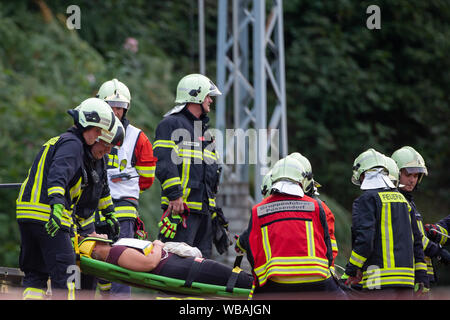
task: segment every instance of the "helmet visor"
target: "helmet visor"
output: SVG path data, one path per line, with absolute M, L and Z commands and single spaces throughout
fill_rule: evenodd
M 119 108 L 128 109 L 129 104 L 128 102 L 118 101 L 106 101 L 110 106 L 111 107 L 115 107 Z
M 419 173 L 427 174 L 427 170 L 425 168 L 421 167 L 406 167 L 402 169 L 405 169 L 408 174 L 412 174 Z
M 222 94 L 215 84 L 211 81 L 210 82 L 210 87 L 208 93 L 208 95 L 213 96 L 218 96 L 222 95 Z

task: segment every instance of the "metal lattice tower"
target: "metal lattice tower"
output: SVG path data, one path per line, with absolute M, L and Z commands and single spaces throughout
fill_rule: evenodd
M 237 182 L 254 182 L 254 201 L 261 201 L 260 187 L 263 176 L 269 167 L 278 159 L 287 155 L 287 134 L 283 21 L 283 0 L 219 0 L 218 14 L 217 61 L 217 84 L 223 95 L 216 98 L 216 128 L 222 132 L 224 144 L 222 147 L 225 167 L 229 171 L 227 175 Z M 246 136 L 245 146 L 239 145 L 239 137 L 227 135 L 229 129 L 238 129 Z M 268 94 L 275 105 L 268 106 Z M 249 164 L 254 166 L 253 174 L 249 173 Z

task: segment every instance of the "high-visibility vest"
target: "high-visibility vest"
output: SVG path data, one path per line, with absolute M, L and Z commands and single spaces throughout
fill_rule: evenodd
M 139 175 L 132 161 L 135 146 L 141 130 L 129 124 L 126 129 L 126 133 L 123 145 L 119 148 L 114 148 L 112 152 L 108 156 L 108 170 L 107 170 L 110 192 L 113 199 L 120 199 L 126 197 L 131 197 L 137 199 L 139 199 L 140 190 L 137 176 Z M 124 174 L 128 174 L 131 179 L 125 179 L 120 181 L 114 182 L 111 181 L 111 177 L 120 173 Z
M 282 283 L 300 283 L 325 280 L 331 276 L 329 268 L 332 258 L 331 247 L 325 214 L 319 207 L 317 201 L 307 196 L 301 197 L 290 196 L 279 194 L 273 194 L 252 208 L 252 224 L 249 236 L 250 250 L 254 260 L 253 271 L 260 287 L 264 285 L 268 279 Z

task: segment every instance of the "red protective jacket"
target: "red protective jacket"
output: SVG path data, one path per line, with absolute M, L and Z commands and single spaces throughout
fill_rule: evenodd
M 249 260 L 252 265 L 255 280 L 259 286 L 263 286 L 269 278 L 273 278 L 282 283 L 294 283 L 324 280 L 330 276 L 329 268 L 332 261 L 332 249 L 325 212 L 319 205 L 317 201 L 307 196 L 301 197 L 290 196 L 281 194 L 273 194 L 260 203 L 253 207 L 248 230 L 241 235 L 239 239 L 240 244 L 247 252 Z

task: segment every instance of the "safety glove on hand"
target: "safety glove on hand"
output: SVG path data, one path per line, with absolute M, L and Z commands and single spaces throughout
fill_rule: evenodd
M 55 204 L 53 205 L 52 206 L 50 216 L 48 221 L 45 225 L 46 230 L 48 234 L 52 237 L 54 237 L 57 233 L 61 227 L 61 222 L 64 210 L 64 205 L 62 204 Z
M 424 227 L 427 238 L 433 241 L 434 242 L 439 242 L 437 239 L 439 235 L 436 231 L 437 230 L 439 230 L 436 224 L 425 224 Z
M 213 237 L 213 242 L 219 254 L 223 254 L 223 253 L 228 251 L 228 247 L 233 244 L 229 237 L 228 228 L 228 221 L 225 217 L 221 208 L 218 207 L 210 208 L 211 212 L 211 217 Z
M 148 237 L 148 232 L 146 232 L 144 223 L 140 218 L 138 216 L 135 222 L 135 238 L 139 239 L 140 240 L 146 240 Z
M 234 249 L 237 254 L 239 255 L 243 255 L 247 252 L 246 251 L 241 245 L 239 241 L 239 235 L 235 234 L 234 237 L 235 241 L 235 245 Z
M 430 291 L 430 290 L 424 283 L 420 282 L 421 283 L 415 283 L 414 290 L 414 295 L 417 297 L 419 297 L 427 295 Z
M 114 211 L 110 211 L 112 212 L 104 213 L 102 212 L 103 215 L 110 231 L 110 234 L 113 240 L 117 240 L 119 238 L 120 232 L 120 224 L 118 220 L 115 216 L 115 212 Z
M 439 258 L 437 259 L 447 265 L 450 263 L 450 254 L 446 249 L 442 248 L 440 248 L 440 250 L 437 257 Z
M 158 225 L 161 235 L 167 238 L 173 239 L 176 234 L 178 225 L 181 223 L 184 228 L 188 228 L 186 223 L 189 213 L 190 213 L 189 209 L 185 203 L 183 203 L 184 209 L 183 213 L 173 214 L 168 209 L 164 212 Z
M 216 221 L 227 230 L 228 230 L 228 221 L 223 213 L 222 209 L 218 207 L 215 207 L 213 211 L 212 218 L 213 224 L 215 220 Z

